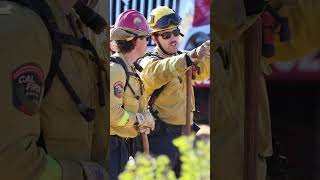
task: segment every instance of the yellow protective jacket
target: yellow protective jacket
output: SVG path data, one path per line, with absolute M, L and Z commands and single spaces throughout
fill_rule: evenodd
M 319 33 L 320 25 L 320 20 L 319 22 L 320 14 L 319 9 L 320 5 L 320 1 L 314 0 L 293 0 L 289 1 L 279 0 L 271 0 L 279 9 L 279 15 L 285 17 L 289 17 L 289 28 L 291 32 L 291 37 L 290 41 L 283 43 L 280 42 L 279 38 L 275 38 L 275 48 L 276 54 L 271 58 L 267 59 L 267 62 L 270 63 L 277 61 L 291 61 L 302 57 L 320 48 L 320 37 Z
M 148 97 L 157 89 L 165 85 L 165 87 L 156 100 L 152 108 L 158 111 L 158 115 L 160 119 L 169 124 L 178 125 L 186 125 L 186 78 L 185 73 L 188 69 L 186 61 L 186 53 L 178 55 L 172 56 L 167 55 L 160 50 L 160 48 L 156 47 L 154 52 L 163 59 L 153 56 L 147 56 L 142 59 L 140 64 L 143 68 L 143 71 L 139 74 L 144 84 L 146 91 Z M 199 64 L 201 74 L 197 76 L 197 80 L 206 79 L 210 73 L 210 69 L 209 58 L 203 63 Z M 193 88 L 191 93 L 192 101 L 192 111 L 196 110 L 194 105 L 195 105 L 194 101 Z M 191 124 L 193 118 L 191 115 Z
M 29 180 L 33 179 L 56 180 L 73 180 L 106 179 L 106 166 L 101 166 L 105 161 L 107 153 L 108 134 L 105 133 L 108 114 L 105 107 L 99 105 L 97 82 L 97 66 L 89 57 L 89 52 L 73 45 L 63 45 L 60 66 L 66 77 L 84 104 L 95 110 L 96 115 L 94 121 L 86 121 L 81 115 L 76 105 L 57 76 L 54 76 L 51 87 L 45 97 L 43 95 L 44 83 L 50 67 L 52 52 L 51 40 L 47 29 L 40 17 L 31 10 L 15 3 L 6 1 L 0 1 L 0 42 L 0 79 L 2 90 L 0 95 L 1 105 L 0 112 L 1 116 L 0 137 L 0 179 Z M 60 30 L 64 33 L 74 35 L 65 15 L 55 0 L 47 0 L 54 15 Z M 40 147 L 36 143 L 40 135 L 40 127 L 43 132 L 47 153 Z M 79 27 L 74 27 L 79 38 L 82 34 Z M 70 14 L 73 21 L 75 16 L 73 10 Z M 88 29 L 83 29 L 85 34 Z M 107 86 L 105 81 L 102 86 Z
M 244 4 L 240 1 L 234 0 L 215 1 L 213 3 L 213 33 L 222 43 L 223 54 L 215 54 L 213 63 L 211 65 L 213 73 L 211 78 L 213 85 L 211 90 L 212 106 L 211 104 L 213 136 L 212 141 L 214 149 L 213 157 L 214 161 L 213 168 L 213 179 L 218 180 L 242 180 L 243 175 L 244 135 L 244 130 L 245 81 L 244 76 L 245 68 L 244 45 L 244 37 L 243 32 L 254 23 L 257 16 L 246 17 Z M 257 87 L 258 91 L 258 110 L 259 112 L 257 145 L 259 157 L 266 157 L 272 155 L 271 124 L 268 99 L 264 76 L 264 70 L 268 69 L 265 63 L 282 60 L 292 60 L 307 54 L 311 52 L 320 46 L 318 31 L 320 27 L 318 18 L 320 13 L 317 9 L 320 5 L 320 1 L 314 0 L 298 0 L 296 1 L 285 1 L 292 3 L 286 4 L 281 2 L 280 15 L 289 18 L 289 23 L 292 39 L 288 42 L 284 43 L 280 43 L 276 35 L 275 44 L 276 55 L 269 59 L 263 59 L 261 65 L 260 81 Z M 257 158 L 258 179 L 265 179 L 265 163 L 259 163 L 261 159 Z M 226 62 L 228 64 L 227 68 L 223 66 Z
M 138 132 L 134 124 L 136 121 L 136 113 L 143 112 L 147 110 L 147 100 L 143 85 L 139 77 L 131 76 L 127 79 L 125 69 L 119 64 L 114 62 L 110 62 L 110 125 L 110 135 L 117 135 L 125 138 L 129 137 L 132 138 L 137 136 Z M 113 55 L 120 58 L 124 61 L 129 72 L 136 73 L 136 70 L 134 66 L 129 64 L 124 57 L 122 53 Z M 128 85 L 125 89 L 126 80 L 129 85 Z M 134 92 L 130 91 L 129 84 Z

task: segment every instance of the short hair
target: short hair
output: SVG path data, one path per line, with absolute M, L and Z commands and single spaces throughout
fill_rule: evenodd
M 129 41 L 123 40 L 116 40 L 116 43 L 118 47 L 119 52 L 125 54 L 123 53 L 128 53 L 132 51 L 135 47 L 135 42 L 136 44 L 137 37 L 134 37 L 133 39 Z

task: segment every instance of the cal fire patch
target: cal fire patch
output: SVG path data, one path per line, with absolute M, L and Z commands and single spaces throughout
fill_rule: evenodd
M 123 98 L 122 97 L 124 90 L 124 86 L 123 82 L 119 81 L 113 84 L 115 85 L 113 85 L 114 91 L 114 95 L 119 98 Z
M 20 111 L 30 116 L 31 116 L 36 112 L 37 112 L 40 106 L 41 95 L 43 90 L 44 82 L 44 74 L 41 68 L 41 67 L 36 64 L 30 63 L 26 64 L 24 64 L 19 67 L 13 71 L 12 76 L 13 103 L 16 108 Z

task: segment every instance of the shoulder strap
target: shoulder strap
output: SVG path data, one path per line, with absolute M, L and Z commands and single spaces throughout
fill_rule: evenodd
M 159 56 L 156 52 L 147 52 L 147 53 L 136 61 L 134 63 L 135 68 L 140 72 L 144 71 L 143 70 L 143 68 L 140 64 L 143 59 L 144 58 L 149 56 L 154 57 L 158 60 L 160 59 L 164 59 L 163 58 Z
M 98 66 L 98 78 L 99 100 L 100 105 L 103 106 L 105 105 L 104 91 L 102 81 L 102 73 L 103 67 L 100 63 L 97 53 L 94 48 L 90 41 L 84 38 L 80 39 L 73 36 L 62 33 L 60 31 L 50 7 L 49 6 L 46 1 L 34 0 L 9 0 L 18 3 L 34 11 L 42 20 L 46 26 L 48 31 L 50 35 L 52 46 L 52 52 L 51 63 L 49 71 L 45 81 L 44 98 L 52 85 L 53 78 L 56 74 L 64 86 L 74 102 L 77 104 L 78 109 L 80 113 L 87 121 L 91 121 L 94 119 L 95 115 L 94 109 L 89 108 L 88 106 L 83 104 L 79 96 L 78 96 L 68 80 L 65 76 L 59 65 L 60 63 L 62 52 L 62 44 L 66 44 L 78 46 L 83 49 L 91 51 L 94 57 L 94 61 Z
M 141 58 L 139 59 L 135 62 L 133 63 L 136 69 L 140 72 L 144 71 L 143 70 L 142 66 L 139 65 L 141 64 L 139 64 L 141 60 Z
M 156 119 L 160 119 L 158 115 L 159 112 L 158 111 L 153 109 L 152 105 L 154 104 L 156 100 L 164 89 L 166 85 L 161 86 L 159 89 L 157 89 L 153 92 L 149 98 L 148 103 L 148 107 L 149 111 Z
M 159 56 L 157 52 L 148 52 L 141 58 L 149 56 L 154 57 L 158 59 L 165 59 L 163 57 Z
M 49 33 L 51 39 L 52 47 L 52 53 L 50 69 L 45 81 L 44 96 L 46 95 L 51 86 L 53 77 L 57 70 L 57 66 L 59 63 L 61 58 L 62 50 L 61 45 L 56 41 L 55 37 L 55 33 L 60 31 L 59 30 L 59 29 L 52 12 L 51 9 L 46 2 L 47 1 L 33 0 L 8 0 L 14 2 L 15 2 L 24 6 L 35 12 L 41 19 L 45 25 Z
M 153 110 L 153 109 L 152 105 L 154 104 L 156 100 L 159 96 L 160 94 L 164 89 L 165 85 L 162 86 L 158 89 L 157 89 L 153 92 L 149 98 L 148 103 L 148 107 L 149 111 L 156 119 L 160 119 L 158 115 L 158 111 L 157 110 Z M 165 59 L 163 57 L 159 56 L 157 52 L 148 52 L 150 53 L 146 53 L 144 57 L 149 56 L 157 58 L 157 60 Z
M 104 91 L 102 79 L 102 71 L 104 70 L 97 53 L 94 47 L 89 40 L 84 38 L 80 39 L 60 32 L 60 31 L 50 7 L 49 6 L 46 1 L 40 0 L 8 0 L 14 2 L 15 2 L 24 6 L 30 9 L 36 13 L 42 20 L 44 24 L 45 24 L 50 36 L 52 45 L 52 52 L 50 68 L 45 81 L 44 94 L 44 98 L 49 90 L 52 84 L 53 79 L 56 74 L 64 86 L 68 93 L 76 104 L 80 113 L 86 121 L 90 121 L 94 120 L 95 116 L 95 110 L 84 104 L 82 102 L 79 96 L 78 96 L 68 80 L 65 76 L 59 65 L 60 63 L 62 52 L 62 44 L 68 44 L 78 46 L 84 49 L 88 50 L 92 53 L 94 57 L 94 61 L 98 67 L 98 82 L 97 84 L 99 92 L 99 102 L 101 106 L 105 105 Z M 41 128 L 40 136 L 37 142 L 38 146 L 40 146 L 47 152 L 43 134 L 43 130 Z
M 51 39 L 52 45 L 52 58 L 49 72 L 45 81 L 44 95 L 44 97 L 49 88 L 50 88 L 53 76 L 53 72 L 57 70 L 55 64 L 59 64 L 59 62 L 61 58 L 61 53 L 62 51 L 61 46 L 57 45 L 53 37 L 54 37 L 54 32 L 58 32 L 58 27 L 53 17 L 52 11 L 51 10 L 48 5 L 44 1 L 24 0 L 12 0 L 10 1 L 15 2 L 24 6 L 34 11 L 42 20 L 46 26 L 48 30 Z M 36 142 L 38 146 L 42 147 L 47 154 L 47 152 L 46 143 L 45 143 L 43 130 L 41 129 L 40 133 L 39 138 Z M 55 61 L 53 60 L 56 59 Z
M 136 73 L 129 72 L 129 71 L 124 61 L 119 57 L 115 56 L 111 56 L 110 59 L 110 61 L 118 64 L 121 65 L 124 70 L 126 74 L 126 80 L 124 88 L 124 92 L 128 86 L 130 90 L 133 94 L 136 99 L 139 100 L 140 98 L 133 89 L 129 82 L 130 76 L 134 76 L 140 78 Z M 142 83 L 142 81 L 139 82 Z
M 158 111 L 157 110 L 153 110 L 152 106 L 155 102 L 156 100 L 164 89 L 166 85 L 166 84 L 160 87 L 160 88 L 155 90 L 151 95 L 148 101 L 148 108 L 150 112 L 155 118 L 160 119 L 158 115 Z M 154 52 L 150 53 L 146 53 L 144 57 L 147 56 L 151 56 L 156 57 L 160 60 L 161 59 L 165 59 L 161 57 L 160 57 L 157 52 Z M 178 54 L 182 54 L 182 52 L 181 51 L 177 51 Z M 180 81 L 180 78 L 179 79 Z
M 110 62 L 113 62 L 117 64 L 121 65 L 125 72 L 126 76 L 126 80 L 124 88 L 125 90 L 129 81 L 129 77 L 130 78 L 128 69 L 124 61 L 119 57 L 115 56 L 111 56 L 110 58 Z

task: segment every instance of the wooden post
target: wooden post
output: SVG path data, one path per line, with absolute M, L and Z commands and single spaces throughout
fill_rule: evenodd
M 143 145 L 143 149 L 144 153 L 146 156 L 150 155 L 149 148 L 149 143 L 147 134 L 143 133 L 139 134 L 141 135 L 141 137 Z
M 258 109 L 258 86 L 260 74 L 260 65 L 262 46 L 262 24 L 261 19 L 258 19 L 257 22 L 248 29 L 245 34 L 245 111 L 244 134 L 244 167 L 243 180 L 257 180 L 257 169 L 256 165 L 257 157 L 257 131 Z
M 186 97 L 186 123 L 184 131 L 185 135 L 189 136 L 191 132 L 191 126 L 190 122 L 191 116 L 191 107 L 192 85 L 192 68 L 190 68 L 186 73 L 186 92 L 187 90 Z

